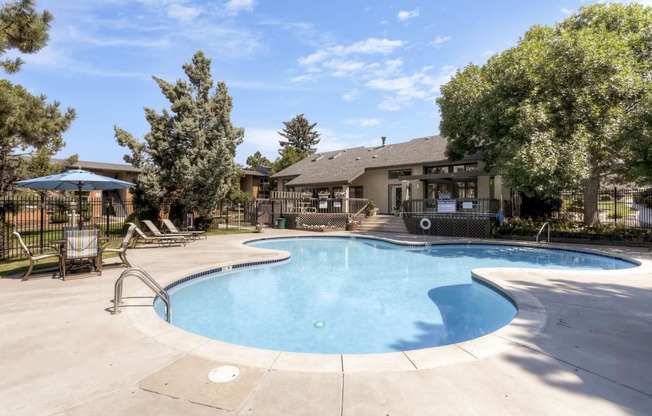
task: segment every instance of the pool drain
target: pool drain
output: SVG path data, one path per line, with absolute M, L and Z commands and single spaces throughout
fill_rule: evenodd
M 313 323 L 313 325 L 314 327 L 320 329 L 325 327 L 325 323 L 322 321 L 317 321 Z
M 208 375 L 209 380 L 215 383 L 224 383 L 229 382 L 237 378 L 240 372 L 238 368 L 234 366 L 227 365 L 218 367 L 212 370 Z

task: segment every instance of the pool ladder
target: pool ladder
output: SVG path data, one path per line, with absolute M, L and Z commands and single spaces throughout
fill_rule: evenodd
M 116 314 L 120 313 L 119 307 L 122 303 L 122 293 L 123 281 L 126 277 L 133 276 L 137 277 L 159 297 L 165 304 L 166 321 L 170 324 L 170 301 L 169 296 L 166 290 L 158 284 L 154 278 L 141 268 L 135 268 L 131 267 L 124 271 L 117 280 L 114 287 L 114 306 L 112 314 Z
M 546 242 L 549 243 L 550 241 L 550 226 L 549 222 L 545 222 L 540 229 L 537 235 L 536 236 L 536 242 L 539 243 L 539 238 L 542 233 L 547 226 L 547 237 Z

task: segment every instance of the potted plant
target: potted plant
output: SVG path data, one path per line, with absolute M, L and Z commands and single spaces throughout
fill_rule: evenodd
M 372 199 L 370 199 L 367 206 L 367 210 L 366 212 L 367 216 L 373 216 L 377 215 L 379 209 L 378 209 L 374 200 Z
M 401 216 L 402 214 L 402 202 L 397 202 L 395 208 L 394 206 L 393 212 L 395 216 Z
M 347 231 L 357 231 L 359 228 L 359 221 L 355 221 L 352 217 L 348 217 L 347 219 L 347 223 L 345 229 Z

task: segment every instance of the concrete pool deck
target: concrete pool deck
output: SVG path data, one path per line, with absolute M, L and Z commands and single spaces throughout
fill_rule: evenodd
M 39 273 L 30 281 L 4 277 L 0 281 L 0 415 L 177 415 L 433 415 L 513 415 L 625 415 L 650 414 L 652 402 L 652 253 L 648 249 L 553 244 L 557 247 L 594 250 L 635 258 L 643 264 L 638 268 L 615 271 L 560 271 L 517 269 L 481 269 L 474 272 L 505 287 L 510 293 L 520 293 L 527 312 L 502 330 L 468 343 L 413 352 L 372 355 L 289 354 L 230 345 L 189 334 L 158 319 L 151 308 L 152 297 L 135 278 L 125 280 L 123 313 L 111 315 L 114 283 L 124 268 L 106 266 L 103 275 L 64 281 Z M 154 246 L 129 250 L 130 263 L 147 271 L 164 285 L 185 276 L 210 268 L 283 257 L 278 253 L 241 245 L 251 238 L 323 234 L 268 229 L 262 234 L 215 236 L 181 247 L 159 248 Z M 231 382 L 217 384 L 208 380 L 209 371 L 223 365 L 235 365 L 241 374 Z M 421 236 L 384 235 L 412 241 L 425 241 Z M 431 238 L 427 241 L 461 241 L 457 239 Z

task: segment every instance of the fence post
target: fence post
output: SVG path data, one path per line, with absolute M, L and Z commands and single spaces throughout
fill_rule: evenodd
M 618 220 L 618 213 L 617 194 L 617 188 L 618 187 L 614 186 L 613 198 L 614 204 L 614 224 L 616 224 Z
M 106 237 L 109 237 L 109 220 L 110 222 L 109 216 L 111 203 L 109 199 L 107 197 L 106 208 Z

